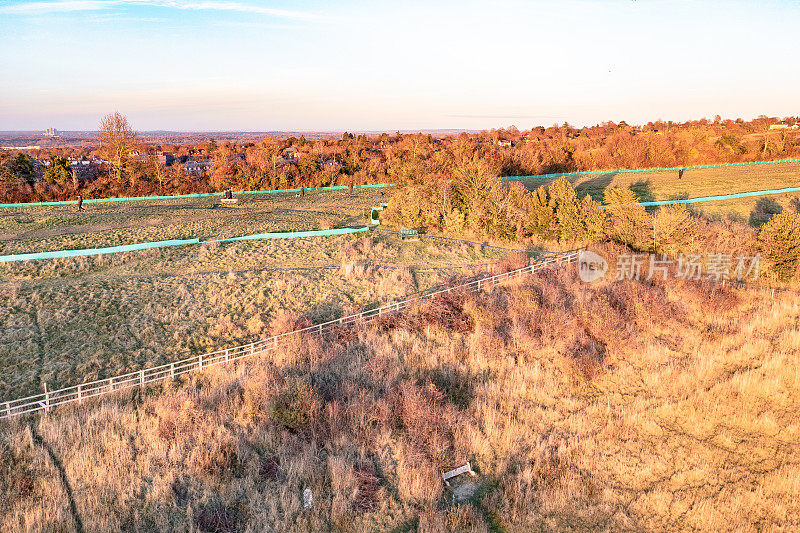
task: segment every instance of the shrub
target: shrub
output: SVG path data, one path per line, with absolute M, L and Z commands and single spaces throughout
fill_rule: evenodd
M 574 187 L 564 178 L 562 177 L 550 184 L 549 191 L 550 200 L 549 204 L 553 212 L 558 234 L 561 240 L 573 241 L 585 238 L 585 227 L 580 205 Z
M 0 449 L 0 510 L 32 495 L 36 487 L 34 480 L 35 476 L 32 466 L 33 458 L 23 452 L 15 451 L 4 445 Z
M 230 507 L 217 500 L 201 505 L 194 515 L 194 522 L 199 531 L 213 533 L 231 533 L 237 531 L 237 524 L 240 519 L 238 511 L 235 507 Z
M 552 239 L 555 235 L 555 216 L 552 209 L 549 204 L 547 188 L 545 186 L 541 186 L 532 193 L 530 198 L 526 215 L 526 228 L 529 233 L 545 240 Z
M 761 227 L 769 221 L 774 215 L 779 214 L 783 211 L 782 207 L 774 198 L 762 197 L 757 200 L 749 218 L 749 224 L 757 228 Z
M 697 224 L 689 211 L 683 205 L 673 204 L 662 207 L 655 215 L 653 221 L 653 252 L 675 254 L 688 248 L 697 231 Z
M 602 208 L 599 203 L 594 201 L 589 195 L 586 195 L 581 202 L 581 216 L 583 220 L 584 230 L 584 238 L 589 241 L 594 242 L 598 242 L 602 240 L 606 233 L 607 217 L 605 212 Z
M 276 398 L 271 410 L 272 419 L 281 426 L 293 431 L 297 431 L 307 427 L 315 420 L 320 408 L 320 400 L 313 386 L 300 379 L 289 379 L 283 391 Z
M 606 190 L 604 198 L 611 221 L 610 237 L 618 242 L 638 249 L 649 248 L 645 243 L 649 243 L 652 230 L 652 221 L 644 207 L 638 204 L 638 200 L 634 192 L 627 188 L 612 187 Z
M 760 249 L 769 263 L 770 268 L 779 279 L 787 280 L 793 277 L 797 271 L 800 260 L 800 214 L 794 213 L 782 213 L 774 216 L 770 221 L 763 225 L 758 235 Z

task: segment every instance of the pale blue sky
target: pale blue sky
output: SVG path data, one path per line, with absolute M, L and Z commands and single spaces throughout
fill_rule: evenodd
M 136 130 L 353 130 L 451 128 L 479 129 L 515 125 L 521 129 L 567 121 L 578 126 L 610 120 L 640 123 L 655 119 L 678 120 L 715 116 L 749 118 L 761 114 L 782 116 L 800 114 L 800 73 L 796 58 L 800 36 L 800 1 L 769 1 L 590 0 L 469 2 L 399 1 L 297 2 L 242 0 L 0 0 L 0 129 L 95 129 L 101 116 L 116 109 L 128 115 Z

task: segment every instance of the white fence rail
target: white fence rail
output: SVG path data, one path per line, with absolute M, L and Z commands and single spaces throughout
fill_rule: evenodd
M 182 374 L 272 351 L 289 337 L 306 333 L 321 335 L 332 328 L 395 313 L 418 301 L 438 295 L 462 289 L 478 292 L 484 288 L 494 286 L 502 281 L 533 272 L 552 265 L 576 262 L 579 251 L 571 251 L 548 258 L 515 270 L 432 291 L 355 314 L 267 338 L 257 342 L 198 355 L 170 363 L 120 375 L 38 394 L 18 399 L 0 402 L 0 420 L 51 409 L 64 404 L 76 402 L 122 390 L 170 379 Z

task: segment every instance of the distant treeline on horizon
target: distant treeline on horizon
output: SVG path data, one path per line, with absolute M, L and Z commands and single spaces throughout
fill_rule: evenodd
M 123 115 L 115 114 L 109 116 L 122 122 L 124 135 L 102 131 L 71 146 L 54 146 L 62 133 L 50 129 L 51 136 L 25 140 L 42 146 L 34 150 L 0 150 L 0 203 L 73 199 L 79 194 L 87 198 L 213 192 L 230 188 L 252 190 L 431 180 L 466 172 L 472 162 L 479 160 L 493 176 L 526 176 L 580 171 L 684 166 L 796 158 L 800 155 L 800 121 L 797 117 L 773 118 L 763 116 L 750 121 L 715 118 L 679 123 L 657 121 L 638 126 L 611 122 L 579 128 L 566 124 L 522 130 L 513 127 L 475 132 L 441 133 L 345 133 L 314 138 L 304 133 L 287 137 L 246 133 L 254 138 L 226 141 L 219 137 L 174 141 L 152 137 L 170 132 L 136 133 Z

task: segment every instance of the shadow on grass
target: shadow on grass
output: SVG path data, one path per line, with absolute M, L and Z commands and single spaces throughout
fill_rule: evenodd
M 619 173 L 614 171 L 595 175 L 591 178 L 576 185 L 576 192 L 579 198 L 583 197 L 588 193 L 594 201 L 602 202 L 606 190 L 610 185 L 613 180 Z M 574 186 L 579 176 L 577 176 L 569 180 Z
M 75 529 L 78 533 L 82 533 L 84 529 L 82 521 L 78 512 L 77 506 L 74 500 L 72 488 L 63 465 L 56 455 L 52 448 L 38 433 L 33 425 L 29 425 L 34 443 L 46 451 L 59 474 L 60 479 L 68 499 L 69 509 L 75 525 Z

